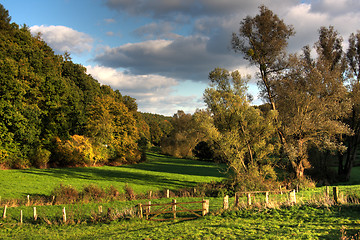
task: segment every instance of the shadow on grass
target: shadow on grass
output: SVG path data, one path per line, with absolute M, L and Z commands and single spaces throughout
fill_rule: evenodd
M 181 159 L 168 156 L 160 155 L 151 153 L 147 153 L 149 161 L 144 163 L 124 166 L 126 168 L 130 168 L 148 171 L 179 174 L 186 175 L 200 176 L 207 177 L 225 177 L 225 166 L 220 164 L 216 164 L 208 162 L 203 161 L 199 161 L 187 159 Z
M 202 181 L 203 177 L 225 177 L 220 171 L 222 170 L 221 166 L 215 165 L 211 163 L 184 159 L 180 159 L 154 154 L 149 154 L 148 157 L 149 161 L 148 162 L 132 165 L 113 167 L 106 166 L 102 167 L 74 168 L 37 169 L 32 169 L 20 170 L 24 173 L 39 176 L 44 176 L 46 180 L 50 177 L 48 181 L 69 181 L 73 180 L 78 182 L 83 180 L 85 185 L 88 182 L 94 182 L 98 183 L 105 182 L 124 183 L 150 186 L 158 188 L 164 188 L 175 189 L 195 186 L 200 181 Z M 187 175 L 191 177 L 180 176 L 182 175 Z M 173 174 L 180 174 L 177 176 Z

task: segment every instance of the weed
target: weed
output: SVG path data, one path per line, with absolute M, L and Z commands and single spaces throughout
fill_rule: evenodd
M 126 183 L 124 187 L 124 190 L 126 194 L 128 200 L 134 200 L 136 199 L 136 195 L 133 189 L 134 188 L 132 188 Z

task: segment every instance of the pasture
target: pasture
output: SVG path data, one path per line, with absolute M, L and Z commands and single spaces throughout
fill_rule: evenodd
M 148 221 L 137 217 L 136 207 L 139 203 L 146 204 L 148 200 L 93 202 L 61 205 L 49 205 L 37 206 L 38 219 L 35 223 L 33 216 L 33 205 L 8 207 L 7 218 L 0 220 L 0 239 L 7 239 L 341 239 L 350 239 L 360 231 L 360 207 L 357 202 L 337 205 L 327 203 L 324 199 L 325 187 L 301 191 L 297 195 L 297 205 L 291 207 L 289 204 L 264 207 L 264 195 L 257 195 L 251 207 L 245 206 L 246 200 L 245 196 L 240 200 L 244 203 L 239 207 L 234 206 L 234 197 L 229 199 L 230 210 L 222 210 L 223 197 L 206 197 L 210 202 L 210 213 L 204 217 L 188 221 L 176 221 L 158 222 Z M 225 178 L 225 166 L 210 163 L 184 159 L 180 159 L 149 153 L 148 161 L 137 165 L 114 167 L 72 168 L 68 169 L 49 169 L 5 170 L 0 172 L 0 194 L 3 199 L 24 198 L 28 195 L 40 195 L 49 196 L 54 188 L 61 183 L 66 185 L 70 184 L 75 187 L 81 189 L 84 185 L 95 184 L 101 187 L 113 186 L 122 191 L 126 183 L 138 193 L 144 193 L 151 190 L 176 189 L 188 187 L 192 187 L 201 182 L 220 181 Z M 339 186 L 341 192 L 346 196 L 351 195 L 360 200 L 360 185 Z M 288 202 L 288 194 L 270 196 L 270 202 Z M 199 201 L 203 198 L 177 198 L 177 202 Z M 160 199 L 151 199 L 152 203 L 169 203 L 172 199 L 162 198 Z M 68 219 L 64 224 L 61 213 L 65 206 Z M 354 174 L 351 183 L 358 183 L 358 175 Z M 20 224 L 20 211 L 23 211 L 23 223 Z M 100 214 L 99 205 L 105 210 Z M 5 209 L 1 205 L 0 213 Z
M 134 165 L 119 166 L 115 167 L 110 166 L 81 168 L 65 168 L 43 169 L 7 170 L 0 171 L 0 195 L 2 199 L 19 198 L 24 198 L 28 195 L 42 195 L 49 196 L 55 187 L 59 186 L 59 184 L 70 185 L 80 190 L 85 185 L 95 184 L 103 188 L 113 186 L 122 192 L 126 183 L 137 193 L 145 193 L 151 190 L 159 190 L 168 189 L 172 190 L 193 187 L 199 183 L 214 181 L 222 181 L 225 177 L 225 166 L 207 162 L 184 159 L 179 159 L 152 153 L 147 154 L 147 162 Z

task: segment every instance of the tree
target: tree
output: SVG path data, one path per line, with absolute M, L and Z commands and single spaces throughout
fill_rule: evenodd
M 350 130 L 345 124 L 341 122 L 342 117 L 346 114 L 349 108 L 349 103 L 346 98 L 346 89 L 343 83 L 343 74 L 342 53 L 339 47 L 341 40 L 336 32 L 331 28 L 321 28 L 319 31 L 319 40 L 315 45 L 318 56 L 316 60 L 310 59 L 310 48 L 305 46 L 303 57 L 292 56 L 289 62 L 291 67 L 283 77 L 277 81 L 274 89 L 276 93 L 275 101 L 279 112 L 279 119 L 281 122 L 281 130 L 285 137 L 285 150 L 296 175 L 300 180 L 304 175 L 304 170 L 310 166 L 308 159 L 309 148 L 315 146 L 318 150 L 343 151 L 344 147 L 338 139 L 338 136 L 345 134 L 350 134 Z
M 356 34 L 351 34 L 349 41 L 349 47 L 346 54 L 347 64 L 348 68 L 347 71 L 347 75 L 349 91 L 349 98 L 351 101 L 351 110 L 347 116 L 345 117 L 344 122 L 353 130 L 354 134 L 350 136 L 344 136 L 344 142 L 347 147 L 347 151 L 339 154 L 339 165 L 338 172 L 343 181 L 348 181 L 350 178 L 351 170 L 355 161 L 357 151 L 360 140 L 360 31 Z
M 193 157 L 193 150 L 198 143 L 204 138 L 204 134 L 200 131 L 199 132 L 198 124 L 195 120 L 193 115 L 187 114 L 183 111 L 179 110 L 172 118 L 171 122 L 173 129 L 169 135 L 162 140 L 161 145 L 162 152 L 171 155 L 178 157 Z
M 274 75 L 279 73 L 287 67 L 286 55 L 287 39 L 294 35 L 293 27 L 285 24 L 279 17 L 266 7 L 263 5 L 259 7 L 260 13 L 254 17 L 247 16 L 240 24 L 239 35 L 233 32 L 232 39 L 232 47 L 235 52 L 240 52 L 244 54 L 244 58 L 254 65 L 258 68 L 261 80 L 258 85 L 262 91 L 262 96 L 272 105 L 272 110 L 276 110 L 273 88 Z
M 249 169 L 265 163 L 268 156 L 274 152 L 275 147 L 271 142 L 272 137 L 275 130 L 274 119 L 276 112 L 272 111 L 266 116 L 262 116 L 260 111 L 251 106 L 246 95 L 246 85 L 244 79 L 242 79 L 238 71 L 230 73 L 226 69 L 217 68 L 209 73 L 210 87 L 205 90 L 204 96 L 204 100 L 208 108 L 209 114 L 204 113 L 196 115 L 201 128 L 217 147 L 216 149 L 226 160 L 230 168 L 235 175 L 235 181 L 243 173 L 249 172 Z

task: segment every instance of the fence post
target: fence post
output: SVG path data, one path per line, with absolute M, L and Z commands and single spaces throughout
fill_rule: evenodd
M 247 197 L 248 206 L 251 206 L 252 205 L 251 200 L 251 194 L 249 193 L 248 192 Z
M 209 214 L 209 200 L 204 200 L 203 198 L 202 205 L 202 216 L 205 216 L 208 212 Z
M 66 213 L 65 206 L 62 211 L 63 215 L 63 221 L 65 224 L 67 220 L 66 217 Z
M 27 206 L 31 205 L 30 204 L 30 197 L 31 196 L 27 195 Z
M 296 191 L 294 188 L 294 190 L 290 192 L 290 202 L 292 203 L 296 203 Z
M 140 203 L 138 204 L 139 210 L 139 217 L 142 218 L 143 218 L 143 213 L 142 204 Z
M 235 193 L 235 205 L 236 207 L 239 206 L 239 194 L 237 193 Z
M 146 209 L 146 219 L 148 219 L 151 211 L 151 201 L 149 201 L 148 204 L 149 205 Z
M 167 189 L 166 194 L 166 198 L 169 198 L 170 197 L 170 193 L 169 189 Z
M 6 217 L 7 205 L 5 205 L 4 208 L 3 215 L 3 219 L 7 218 Z
M 328 198 L 330 195 L 330 191 L 329 186 L 326 186 L 325 190 L 325 194 Z
M 173 206 L 172 204 L 172 208 L 174 220 L 176 219 L 176 199 L 173 199 L 172 202 Z
M 24 211 L 20 210 L 20 224 L 23 224 L 23 212 Z
M 149 194 L 149 199 L 153 198 L 152 197 L 152 191 L 150 189 Z
M 268 204 L 269 204 L 269 192 L 266 192 L 265 195 L 265 203 Z
M 228 199 L 229 201 L 229 197 L 227 194 L 225 197 L 224 195 L 223 204 L 223 209 L 226 210 L 229 208 Z
M 103 212 L 103 208 L 100 204 L 100 206 L 98 206 L 98 210 L 99 214 L 102 214 Z
M 37 216 L 38 218 L 37 213 L 36 207 L 33 207 L 33 210 L 34 214 L 33 212 L 34 220 L 35 221 L 37 221 Z
M 333 187 L 333 194 L 335 203 L 338 204 L 339 200 L 339 194 L 338 187 Z

